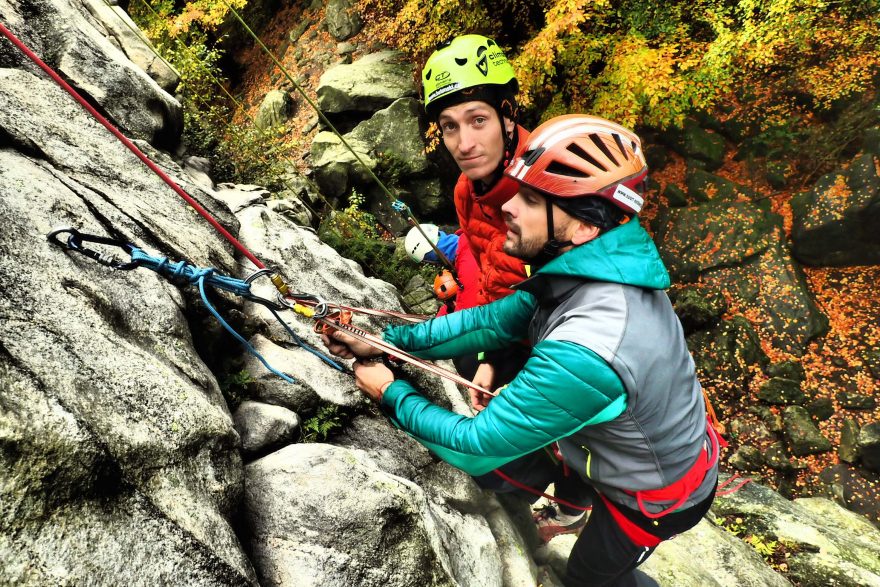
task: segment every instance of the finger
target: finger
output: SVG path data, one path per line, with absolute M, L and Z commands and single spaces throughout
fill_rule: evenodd
M 472 408 L 477 409 L 479 408 L 479 399 L 476 391 L 472 389 L 469 389 L 469 397 L 470 403 Z
M 333 330 L 330 334 L 334 339 L 347 345 L 356 340 L 356 339 L 348 334 L 342 331 L 337 329 L 338 330 Z
M 344 345 L 337 343 L 332 343 L 327 347 L 331 354 L 338 356 L 342 358 L 349 359 L 353 358 L 354 356 L 349 348 Z

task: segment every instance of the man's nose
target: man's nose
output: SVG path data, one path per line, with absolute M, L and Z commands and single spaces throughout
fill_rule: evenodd
M 466 153 L 472 150 L 476 144 L 473 131 L 465 126 L 459 130 L 459 144 L 458 146 L 460 151 Z

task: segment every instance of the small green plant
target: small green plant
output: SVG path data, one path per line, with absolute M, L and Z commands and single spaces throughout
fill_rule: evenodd
M 354 239 L 379 239 L 380 235 L 375 217 L 363 209 L 366 200 L 365 196 L 353 189 L 349 197 L 349 205 L 342 210 L 332 213 L 321 225 L 318 233 L 322 235 L 333 233 L 343 240 Z
M 781 539 L 774 539 L 754 532 L 747 527 L 746 521 L 741 517 L 732 514 L 714 519 L 715 524 L 741 539 L 752 547 L 765 561 L 771 567 L 784 574 L 788 572 L 788 560 L 791 555 L 804 549 L 801 545 Z
M 773 540 L 769 540 L 764 537 L 757 535 L 751 535 L 744 538 L 744 541 L 749 544 L 767 561 L 774 555 L 779 545 L 777 541 Z
M 362 209 L 366 198 L 355 190 L 349 197 L 349 206 L 341 211 L 333 212 L 321 222 L 318 231 L 320 238 L 343 256 L 359 263 L 364 269 L 366 274 L 387 281 L 401 290 L 415 274 L 423 271 L 420 267 L 407 258 L 405 254 L 398 250 L 392 240 L 388 240 L 379 229 L 375 217 Z M 429 267 L 425 275 L 432 272 Z M 429 283 L 433 281 L 432 273 Z
M 333 431 L 343 426 L 341 416 L 336 405 L 331 404 L 320 407 L 314 416 L 306 420 L 302 426 L 303 433 L 302 438 L 302 442 L 324 442 Z
M 219 383 L 221 392 L 225 398 L 230 409 L 235 409 L 247 396 L 247 388 L 254 380 L 252 376 L 248 371 L 243 369 L 239 371 L 230 373 L 220 379 Z
M 716 518 L 715 523 L 727 531 L 736 536 L 740 536 L 746 531 L 743 519 L 739 517 L 729 516 L 721 518 Z

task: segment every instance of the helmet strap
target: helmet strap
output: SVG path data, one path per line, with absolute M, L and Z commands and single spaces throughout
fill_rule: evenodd
M 545 196 L 547 219 L 548 240 L 543 246 L 541 250 L 534 258 L 530 260 L 532 265 L 536 268 L 540 268 L 559 255 L 562 248 L 573 245 L 572 240 L 560 241 L 555 238 L 555 229 L 553 219 L 553 204 L 550 197 Z

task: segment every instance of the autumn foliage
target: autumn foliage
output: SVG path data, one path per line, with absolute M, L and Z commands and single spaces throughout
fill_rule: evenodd
M 695 110 L 708 110 L 735 95 L 745 114 L 766 126 L 832 109 L 837 101 L 870 91 L 880 70 L 880 12 L 872 2 L 830 2 L 818 0 L 701 0 L 666 2 L 593 0 L 477 1 L 465 3 L 454 0 L 360 0 L 360 5 L 378 38 L 410 54 L 416 61 L 425 59 L 438 43 L 463 32 L 487 33 L 507 47 L 520 81 L 522 104 L 548 117 L 564 111 L 587 111 L 632 126 L 647 125 L 662 127 L 680 124 L 684 117 Z

